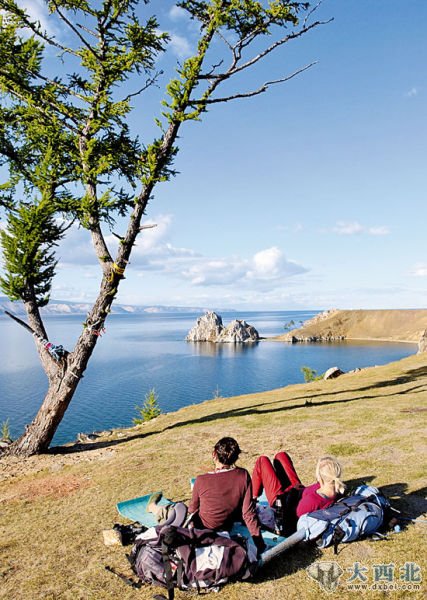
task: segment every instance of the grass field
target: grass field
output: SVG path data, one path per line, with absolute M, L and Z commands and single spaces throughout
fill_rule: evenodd
M 382 489 L 405 515 L 420 518 L 397 534 L 390 534 L 387 540 L 374 542 L 367 540 L 341 546 L 337 557 L 331 549 L 320 551 L 313 547 L 302 545 L 288 552 L 259 572 L 253 581 L 226 585 L 219 595 L 222 600 L 263 600 L 330 597 L 418 598 L 426 597 L 427 583 L 421 583 L 418 591 L 403 590 L 402 585 L 413 585 L 420 574 L 427 578 L 425 555 L 426 529 L 426 502 L 425 425 L 427 412 L 427 353 L 384 366 L 371 368 L 333 380 L 292 386 L 264 393 L 213 400 L 160 417 L 148 424 L 121 431 L 94 444 L 57 449 L 53 454 L 22 460 L 7 458 L 0 461 L 0 598 L 93 600 L 148 599 L 160 589 L 148 587 L 135 591 L 106 571 L 105 564 L 127 573 L 125 548 L 118 546 L 104 547 L 101 532 L 120 520 L 115 508 L 116 502 L 161 489 L 174 500 L 189 499 L 189 478 L 211 468 L 210 457 L 213 444 L 224 435 L 236 437 L 244 451 L 239 464 L 251 470 L 258 453 L 273 454 L 281 449 L 289 450 L 302 481 L 307 484 L 313 481 L 316 458 L 326 453 L 333 453 L 344 465 L 344 479 L 351 487 L 360 482 L 368 482 Z M 336 561 L 343 572 L 337 591 L 327 595 L 305 570 L 316 561 Z M 350 581 L 357 562 L 368 586 L 373 585 L 375 574 L 380 578 L 376 585 L 393 584 L 401 588 L 391 592 L 350 590 Z M 405 564 L 414 565 L 413 582 L 403 580 Z M 178 600 L 189 596 L 177 591 Z

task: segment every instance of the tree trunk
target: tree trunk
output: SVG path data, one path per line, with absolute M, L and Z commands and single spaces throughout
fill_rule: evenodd
M 44 452 L 48 449 L 54 435 L 72 399 L 85 370 L 98 338 L 89 332 L 84 332 L 80 338 L 75 350 L 63 363 L 63 370 L 59 368 L 55 376 L 49 378 L 49 388 L 42 404 L 35 418 L 20 438 L 11 444 L 7 454 L 27 456 Z
M 86 326 L 81 334 L 73 352 L 59 362 L 50 359 L 51 367 L 54 363 L 54 368 L 46 371 L 49 382 L 48 391 L 36 416 L 21 437 L 11 444 L 7 451 L 8 454 L 26 456 L 41 453 L 47 450 L 83 375 L 98 339 L 98 332 L 102 329 L 114 296 L 111 292 L 111 287 L 115 291 L 120 277 L 113 273 L 112 279 L 103 281 L 100 295 L 86 321 Z M 40 352 L 47 352 L 42 348 Z
M 68 384 L 60 383 L 58 389 L 58 382 L 54 380 L 50 383 L 48 391 L 40 408 L 32 423 L 26 427 L 26 431 L 19 439 L 12 443 L 7 453 L 22 456 L 29 456 L 47 451 L 58 426 L 61 421 L 78 385 L 80 378 L 76 378 L 71 375 L 65 376 Z
M 49 382 L 48 391 L 36 416 L 21 437 L 10 445 L 7 451 L 10 455 L 29 456 L 41 453 L 47 450 L 83 375 L 98 339 L 98 335 L 109 313 L 138 233 L 142 217 L 158 176 L 168 159 L 182 121 L 177 120 L 172 122 L 164 137 L 157 163 L 152 179 L 144 188 L 139 196 L 129 223 L 127 234 L 119 248 L 115 264 L 110 261 L 103 261 L 104 276 L 98 297 L 86 320 L 86 327 L 80 337 L 73 352 L 59 364 L 51 359 L 44 366 Z M 42 359 L 44 350 L 40 348 L 39 353 Z M 99 232 L 95 231 L 95 239 L 99 237 Z M 26 306 L 28 315 L 30 307 Z

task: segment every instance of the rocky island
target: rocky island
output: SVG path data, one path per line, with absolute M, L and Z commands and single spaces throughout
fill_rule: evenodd
M 191 329 L 186 337 L 186 341 L 191 342 L 235 343 L 240 343 L 257 342 L 260 338 L 258 332 L 254 327 L 242 320 L 233 320 L 229 325 L 225 327 L 220 316 L 213 312 L 207 312 L 206 314 L 198 318 L 195 326 Z

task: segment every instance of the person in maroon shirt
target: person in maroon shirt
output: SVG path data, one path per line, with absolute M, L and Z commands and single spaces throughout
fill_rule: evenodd
M 248 471 L 235 465 L 241 451 L 235 438 L 223 437 L 215 445 L 212 455 L 215 467 L 213 471 L 198 476 L 195 481 L 189 506 L 189 513 L 193 513 L 192 522 L 194 526 L 216 530 L 230 530 L 234 522 L 243 520 L 247 527 L 260 553 L 266 548 L 262 538 L 259 520 L 256 513 L 255 502 L 253 498 L 251 479 Z
M 340 464 L 334 457 L 324 457 L 319 459 L 316 468 L 316 476 L 317 482 L 307 487 L 303 490 L 301 498 L 296 508 L 297 518 L 305 514 L 331 506 L 344 492 L 346 485 L 340 480 L 342 469 Z
M 277 526 L 281 534 L 289 535 L 295 530 L 297 518 L 309 512 L 326 508 L 335 502 L 340 494 L 344 492 L 345 486 L 341 480 L 341 466 L 334 457 L 324 457 L 319 460 L 316 467 L 316 476 L 317 482 L 308 487 L 303 486 L 296 472 L 290 456 L 285 452 L 281 452 L 275 455 L 273 465 L 267 456 L 260 456 L 256 461 L 252 477 L 253 494 L 255 499 L 259 497 L 264 489 L 270 506 L 275 509 Z

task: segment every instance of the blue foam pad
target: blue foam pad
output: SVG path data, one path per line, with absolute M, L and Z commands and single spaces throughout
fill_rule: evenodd
M 158 524 L 153 513 L 147 511 L 147 507 L 149 500 L 153 493 L 151 493 L 143 496 L 118 503 L 117 508 L 118 512 L 123 516 L 133 521 L 137 521 L 147 527 L 152 527 Z M 162 496 L 158 503 L 160 505 L 167 505 L 172 502 Z

